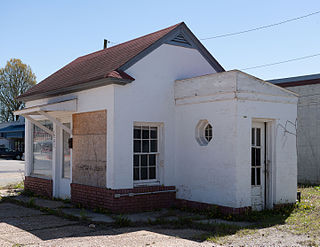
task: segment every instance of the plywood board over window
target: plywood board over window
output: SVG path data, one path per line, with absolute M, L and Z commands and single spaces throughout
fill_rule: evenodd
M 106 116 L 106 109 L 101 111 L 98 111 L 73 114 L 73 139 L 72 162 L 72 182 L 74 183 L 99 187 L 106 187 L 106 133 L 107 129 Z

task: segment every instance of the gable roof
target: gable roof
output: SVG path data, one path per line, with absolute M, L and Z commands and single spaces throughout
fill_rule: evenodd
M 161 30 L 114 46 L 106 49 L 100 50 L 84 56 L 79 57 L 42 81 L 31 88 L 26 92 L 17 98 L 26 101 L 64 94 L 109 84 L 124 84 L 132 82 L 135 79 L 123 71 L 128 68 L 165 42 L 169 43 L 173 39 L 182 34 L 185 39 L 204 56 L 217 72 L 221 72 L 225 70 L 213 57 L 193 34 L 183 22 L 177 24 Z
M 268 81 L 279 86 L 284 87 L 288 87 L 301 86 L 315 84 L 320 84 L 320 74 L 311 74 L 313 75 L 308 75 L 293 77 L 278 79 L 270 80 Z

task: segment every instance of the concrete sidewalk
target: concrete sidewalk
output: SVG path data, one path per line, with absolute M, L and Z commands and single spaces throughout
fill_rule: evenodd
M 121 215 L 106 213 L 99 213 L 92 210 L 76 207 L 69 202 L 57 200 L 51 200 L 23 195 L 19 195 L 19 192 L 12 190 L 7 190 L 1 193 L 8 198 L 4 202 L 0 202 L 0 246 L 26 245 L 31 246 L 148 246 L 219 246 L 210 242 L 197 240 L 201 236 L 208 234 L 206 231 L 194 229 L 184 229 L 184 222 L 192 222 L 193 225 L 200 224 L 215 226 L 223 224 L 226 225 L 247 226 L 247 222 L 234 222 L 217 219 L 208 219 L 205 215 L 174 209 L 166 209 L 155 211 Z M 182 229 L 166 228 L 178 224 Z
M 116 215 L 118 214 L 107 214 L 94 212 L 93 210 L 82 208 L 78 208 L 74 207 L 71 203 L 67 203 L 62 201 L 50 200 L 34 197 L 30 197 L 22 195 L 17 195 L 19 196 L 9 197 L 13 200 L 19 203 L 25 204 L 27 206 L 35 206 L 40 208 L 53 210 L 65 216 L 69 216 L 74 217 L 80 220 L 85 220 L 89 222 L 96 223 L 102 223 L 112 225 L 118 221 L 125 221 L 128 223 L 138 223 L 177 222 L 184 220 L 189 220 L 195 223 L 202 224 L 216 225 L 218 224 L 233 225 L 241 227 L 245 227 L 254 224 L 247 222 L 242 222 L 228 221 L 220 219 L 208 219 L 206 215 L 183 211 L 176 209 L 163 209 L 155 211 L 137 213 Z
M 187 246 L 213 246 L 213 243 L 194 241 L 195 237 L 207 233 L 204 231 L 189 229 L 162 229 L 152 226 L 141 227 L 117 228 L 98 224 L 94 227 L 86 222 L 76 221 L 66 219 L 47 214 L 38 210 L 33 209 L 6 202 L 0 203 L 0 246 L 55 246 L 80 246 L 84 247 L 89 246 L 155 246 L 163 247 L 170 246 Z M 50 206 L 46 201 L 39 200 L 37 201 Z M 57 204 L 52 204 L 53 208 L 56 208 Z

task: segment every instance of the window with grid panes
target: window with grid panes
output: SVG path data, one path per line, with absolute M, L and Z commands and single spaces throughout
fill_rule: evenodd
M 134 126 L 133 137 L 134 137 L 133 150 L 133 177 L 134 181 L 154 180 L 156 179 L 157 165 L 157 161 L 159 153 L 158 148 L 158 126 Z
M 251 157 L 251 185 L 256 186 L 260 186 L 261 184 L 261 170 L 262 166 L 261 161 L 261 129 L 259 128 L 252 128 L 252 142 Z

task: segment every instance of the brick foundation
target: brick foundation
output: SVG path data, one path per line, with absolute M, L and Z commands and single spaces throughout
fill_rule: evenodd
M 38 195 L 49 197 L 51 198 L 53 193 L 53 181 L 50 179 L 46 179 L 28 176 L 25 177 L 24 186 L 25 190 L 31 191 L 32 192 Z
M 71 201 L 74 203 L 79 203 L 87 207 L 96 208 L 104 208 L 116 213 L 136 212 L 164 208 L 168 208 L 174 206 L 176 193 L 174 192 L 162 192 L 160 191 L 175 190 L 175 186 L 153 186 L 139 187 L 131 189 L 119 189 L 115 190 L 71 183 Z M 147 193 L 149 192 L 156 192 L 152 194 L 134 195 L 130 193 Z
M 251 211 L 251 207 L 234 208 L 230 207 L 216 205 L 199 202 L 186 200 L 180 199 L 176 199 L 176 206 L 182 208 L 190 208 L 202 211 L 212 210 L 214 206 L 215 207 L 219 210 L 219 212 L 226 215 L 230 214 L 235 215 L 243 214 L 246 212 Z
M 116 213 L 123 213 L 145 211 L 163 208 L 168 208 L 174 206 L 182 208 L 190 208 L 202 211 L 212 210 L 216 206 L 219 211 L 223 214 L 242 214 L 246 212 L 251 211 L 251 207 L 235 208 L 227 207 L 192 201 L 180 199 L 176 199 L 176 192 L 166 192 L 131 196 L 130 193 L 141 193 L 156 192 L 170 190 L 175 190 L 175 186 L 153 186 L 139 187 L 131 189 L 122 189 L 114 190 L 78 184 L 72 183 L 71 186 L 71 199 L 73 203 L 79 203 L 84 206 L 92 208 L 104 208 Z

